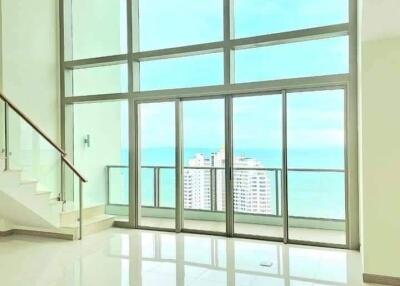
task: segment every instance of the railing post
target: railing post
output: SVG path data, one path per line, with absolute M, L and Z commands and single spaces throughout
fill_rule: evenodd
M 217 185 L 216 178 L 216 169 L 214 168 L 210 168 L 210 187 L 211 211 L 213 212 L 217 211 L 217 202 L 216 189 Z
M 82 240 L 83 234 L 83 226 L 82 222 L 83 218 L 83 192 L 82 194 L 83 184 L 82 179 L 80 179 L 79 184 L 79 240 Z
M 63 161 L 63 157 L 64 156 L 60 155 L 60 186 L 59 201 L 63 202 L 62 203 L 62 208 L 64 212 L 65 202 L 66 202 L 65 195 L 65 178 L 64 173 L 65 173 Z
M 106 204 L 107 206 L 110 205 L 110 171 L 111 167 L 110 166 L 106 166 Z
M 8 116 L 8 104 L 9 103 L 5 102 L 4 113 L 4 137 L 4 143 L 5 169 L 3 170 L 9 170 L 9 154 L 10 156 L 9 149 L 9 135 Z
M 277 169 L 274 170 L 275 178 L 275 189 L 276 207 L 276 216 L 279 216 L 279 207 L 280 203 L 279 196 L 279 182 L 278 184 L 279 176 L 278 174 L 279 170 Z
M 159 208 L 160 204 L 160 169 L 159 167 L 155 167 L 153 170 L 154 174 L 154 207 Z

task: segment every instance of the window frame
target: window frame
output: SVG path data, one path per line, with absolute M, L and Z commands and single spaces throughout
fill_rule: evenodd
M 71 105 L 86 102 L 127 99 L 129 103 L 129 137 L 133 151 L 137 142 L 137 103 L 175 100 L 177 113 L 177 128 L 180 118 L 181 101 L 188 99 L 225 97 L 226 119 L 231 119 L 232 97 L 247 94 L 282 92 L 286 98 L 286 92 L 340 88 L 345 90 L 346 138 L 345 154 L 346 170 L 346 245 L 337 245 L 300 241 L 294 241 L 300 244 L 329 246 L 354 249 L 359 249 L 358 187 L 357 140 L 357 32 L 357 0 L 349 0 L 349 23 L 339 24 L 235 39 L 233 31 L 234 23 L 234 0 L 224 0 L 223 17 L 223 41 L 146 51 L 139 51 L 139 20 L 139 0 L 126 0 L 127 14 L 127 34 L 128 52 L 123 54 L 76 60 L 70 60 L 72 51 L 71 0 L 60 0 L 59 10 L 60 20 L 60 81 L 61 141 L 64 149 L 68 147 L 71 134 L 70 129 Z M 348 35 L 349 39 L 349 73 L 275 80 L 271 80 L 236 84 L 234 80 L 234 50 L 328 38 Z M 140 91 L 140 62 L 153 60 L 205 54 L 223 52 L 224 81 L 222 85 L 147 91 Z M 128 92 L 103 95 L 72 96 L 72 71 L 76 69 L 121 64 L 128 64 Z M 130 203 L 129 222 L 121 222 L 116 224 L 123 227 L 137 228 L 138 209 L 134 207 L 138 202 L 135 171 L 130 170 Z M 227 213 L 233 213 L 233 199 L 226 198 L 227 225 L 226 236 L 233 236 L 233 216 Z M 177 215 L 176 232 L 182 232 L 182 223 L 178 221 L 182 216 L 182 201 L 177 203 Z M 227 136 L 226 140 L 227 146 L 231 146 L 231 124 L 226 120 Z M 226 154 L 227 158 L 226 167 L 228 176 L 232 165 L 228 158 L 232 155 L 229 149 Z M 130 166 L 136 166 L 137 158 L 135 152 L 130 152 Z M 286 243 L 290 241 L 287 235 L 288 223 L 285 218 L 285 233 L 282 241 Z M 182 155 L 177 152 L 177 171 L 182 167 Z M 181 148 L 181 135 L 177 130 L 177 149 Z M 226 175 L 226 189 L 232 189 L 231 183 Z M 177 180 L 177 189 L 182 187 Z

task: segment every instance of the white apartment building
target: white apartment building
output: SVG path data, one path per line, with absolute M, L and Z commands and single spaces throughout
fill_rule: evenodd
M 212 202 L 211 195 L 212 197 L 211 187 L 215 176 L 216 202 L 217 210 L 225 210 L 225 194 L 224 167 L 225 162 L 224 151 L 222 150 L 216 153 L 212 153 L 210 158 L 203 154 L 197 154 L 191 159 L 184 171 L 184 206 L 188 209 L 195 209 L 210 210 Z M 262 163 L 256 159 L 243 156 L 234 156 L 234 166 L 239 169 L 234 170 L 234 203 L 235 211 L 239 212 L 257 214 L 272 214 L 272 203 L 271 184 L 266 170 L 256 170 L 263 167 Z M 216 168 L 212 176 L 212 168 Z

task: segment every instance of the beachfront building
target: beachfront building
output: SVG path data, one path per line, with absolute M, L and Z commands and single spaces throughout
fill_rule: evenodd
M 186 209 L 194 209 L 211 210 L 212 198 L 211 188 L 213 181 L 215 175 L 216 202 L 217 210 L 225 210 L 225 191 L 224 168 L 225 161 L 223 149 L 208 156 L 199 153 L 189 160 L 188 165 L 184 171 L 184 205 Z M 254 158 L 250 158 L 243 155 L 239 156 L 234 156 L 234 206 L 235 212 L 243 213 L 264 214 L 272 214 L 272 209 L 271 204 L 272 200 L 271 193 L 271 185 L 266 170 L 258 170 L 263 167 L 261 162 Z M 212 169 L 215 169 L 213 176 Z

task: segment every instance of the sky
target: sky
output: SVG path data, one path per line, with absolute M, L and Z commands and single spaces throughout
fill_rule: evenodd
M 287 102 L 288 146 L 293 149 L 339 148 L 344 146 L 344 90 L 333 90 L 325 91 L 294 93 L 288 93 Z M 236 97 L 233 101 L 233 140 L 236 149 L 273 149 L 278 150 L 282 148 L 282 95 L 276 95 Z M 224 144 L 224 132 L 225 128 L 224 113 L 224 101 L 220 99 L 206 99 L 208 100 L 183 101 L 183 127 L 184 145 L 188 148 L 211 149 L 219 150 Z M 174 113 L 175 109 L 173 101 L 164 103 L 151 103 L 141 104 L 141 142 L 143 148 L 171 147 L 175 146 L 175 124 Z
M 235 82 L 239 83 L 341 73 L 348 73 L 348 37 L 333 38 L 240 50 L 235 52 Z M 223 40 L 223 0 L 138 0 L 140 9 L 139 28 L 140 50 L 144 51 Z M 234 38 L 240 38 L 348 22 L 348 0 L 234 0 Z M 288 144 L 293 148 L 329 148 L 342 147 L 344 143 L 344 91 L 323 91 L 288 96 Z M 78 57 L 90 52 L 97 56 L 126 52 L 126 0 L 121 0 L 117 6 L 108 0 L 75 0 L 73 21 L 74 51 Z M 142 62 L 140 66 L 140 87 L 142 91 L 223 84 L 223 53 L 214 53 L 194 56 Z M 238 149 L 249 148 L 280 149 L 281 145 L 282 124 L 281 119 L 281 96 L 275 96 L 234 99 L 234 141 Z M 184 102 L 184 123 L 185 145 L 189 148 L 219 148 L 223 145 L 224 117 L 222 100 Z M 172 103 L 158 104 L 146 104 L 142 109 L 142 146 L 150 148 L 174 146 L 174 108 Z M 79 70 L 74 75 L 74 86 L 76 95 L 99 93 L 127 92 L 127 65 Z M 113 45 L 116 35 L 119 40 Z

